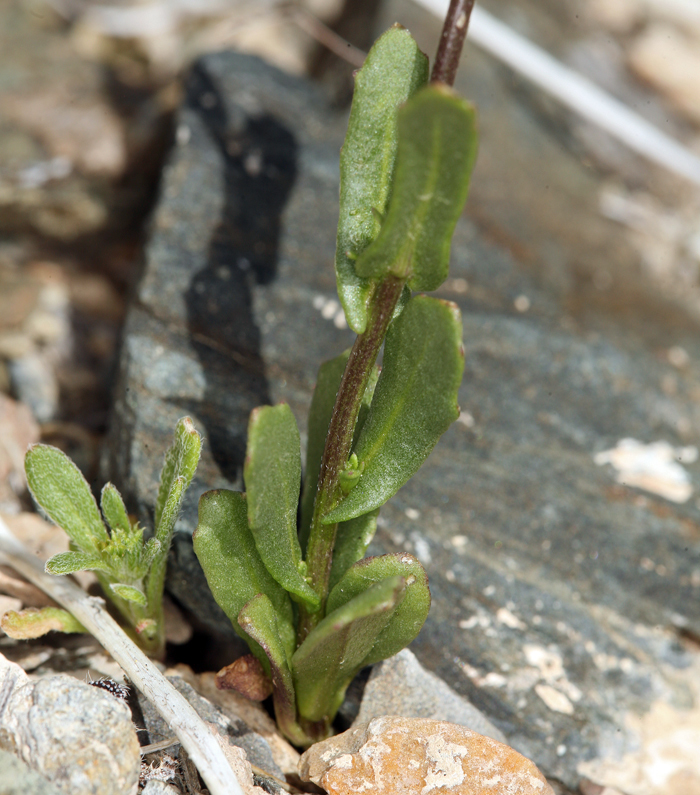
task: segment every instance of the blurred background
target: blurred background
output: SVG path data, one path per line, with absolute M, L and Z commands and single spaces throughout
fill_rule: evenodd
M 174 119 L 187 69 L 201 53 L 230 47 L 257 54 L 283 69 L 316 80 L 341 109 L 350 102 L 353 72 L 378 32 L 397 20 L 408 26 L 431 57 L 440 31 L 439 19 L 411 0 L 111 0 L 4 0 L 0 5 L 0 391 L 24 403 L 30 409 L 22 421 L 7 408 L 2 421 L 20 441 L 5 444 L 3 475 L 18 470 L 26 440 L 37 436 L 68 451 L 89 476 L 95 475 L 100 443 L 106 433 L 116 352 L 127 298 L 137 279 L 150 211 L 157 196 L 160 172 L 174 138 Z M 644 160 L 468 42 L 457 87 L 479 104 L 483 140 L 468 210 L 481 229 L 506 245 L 523 268 L 561 298 L 572 323 L 595 317 L 595 326 L 621 316 L 630 334 L 651 337 L 672 366 L 664 390 L 678 389 L 674 373 L 685 366 L 700 315 L 700 205 L 696 186 Z M 695 152 L 700 152 L 700 4 L 690 0 L 491 0 L 480 5 L 526 38 L 587 77 Z M 18 496 L 4 484 L 0 509 L 19 510 Z M 519 313 L 529 310 L 529 297 L 507 296 Z M 688 418 L 677 427 L 681 441 L 695 437 Z

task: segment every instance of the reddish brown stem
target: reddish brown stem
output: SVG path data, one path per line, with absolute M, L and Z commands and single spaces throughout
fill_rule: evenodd
M 339 485 L 339 475 L 346 466 L 350 453 L 355 425 L 364 393 L 395 308 L 404 286 L 404 281 L 388 276 L 379 285 L 370 302 L 370 311 L 366 331 L 357 337 L 349 357 L 337 396 L 323 454 L 306 558 L 311 586 L 321 598 L 321 610 L 310 614 L 301 604 L 298 634 L 299 645 L 323 616 L 328 589 L 337 524 L 323 525 L 322 516 L 335 507 L 343 495 Z
M 462 50 L 475 0 L 451 0 L 444 24 L 438 47 L 431 77 L 431 82 L 439 82 L 453 87 Z

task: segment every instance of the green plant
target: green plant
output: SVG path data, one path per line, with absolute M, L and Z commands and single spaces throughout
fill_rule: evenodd
M 165 647 L 162 599 L 168 551 L 184 494 L 193 478 L 200 457 L 201 439 L 189 418 L 183 418 L 177 424 L 173 444 L 166 453 L 155 508 L 155 535 L 144 543 L 142 528 L 129 517 L 120 493 L 111 483 L 106 484 L 101 492 L 100 510 L 87 482 L 75 464 L 60 449 L 40 443 L 29 448 L 25 458 L 25 469 L 30 490 L 35 501 L 53 522 L 64 529 L 70 540 L 70 551 L 54 555 L 46 564 L 46 573 L 64 575 L 83 570 L 94 570 L 104 592 L 119 610 L 138 644 L 152 656 L 162 657 Z M 17 636 L 34 637 L 50 629 L 79 632 L 81 628 L 66 612 L 46 607 L 43 612 L 29 611 L 13 614 L 3 626 Z
M 429 612 L 430 594 L 424 567 L 408 553 L 362 559 L 376 529 L 378 509 L 415 473 L 458 413 L 457 394 L 463 370 L 460 313 L 454 304 L 412 292 L 435 290 L 447 277 L 451 237 L 465 201 L 476 150 L 475 110 L 443 83 L 428 84 L 428 62 L 407 31 L 395 25 L 376 42 L 357 77 L 347 135 L 341 154 L 340 212 L 336 261 L 337 288 L 349 325 L 358 335 L 352 349 L 321 366 L 310 409 L 304 488 L 300 495 L 301 470 L 300 439 L 295 420 L 287 404 L 257 408 L 251 415 L 244 471 L 246 494 L 223 490 L 202 494 L 193 545 L 214 596 L 255 657 L 231 673 L 238 689 L 263 696 L 271 690 L 279 727 L 294 743 L 304 746 L 326 736 L 351 678 L 364 666 L 392 656 L 416 637 Z M 384 343 L 382 372 L 374 364 Z

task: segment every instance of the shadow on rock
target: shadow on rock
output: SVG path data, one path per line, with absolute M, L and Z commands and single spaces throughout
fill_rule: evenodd
M 266 284 L 275 279 L 281 226 L 281 216 L 297 175 L 297 144 L 292 133 L 271 115 L 246 118 L 239 128 L 228 118 L 214 81 L 203 70 L 195 68 L 190 79 L 188 102 L 201 116 L 221 155 L 224 166 L 225 202 L 219 223 L 212 237 L 206 266 L 194 275 L 186 296 L 189 329 L 193 346 L 204 370 L 207 384 L 205 398 L 190 407 L 203 421 L 215 461 L 226 479 L 235 481 L 244 461 L 248 415 L 255 406 L 271 402 L 261 351 L 260 333 L 253 316 L 252 291 L 254 284 Z

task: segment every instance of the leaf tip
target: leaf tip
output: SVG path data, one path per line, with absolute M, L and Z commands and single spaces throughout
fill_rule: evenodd
M 189 416 L 185 416 L 178 421 L 178 425 L 182 427 L 184 431 L 190 435 L 200 436 L 192 420 Z

